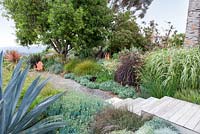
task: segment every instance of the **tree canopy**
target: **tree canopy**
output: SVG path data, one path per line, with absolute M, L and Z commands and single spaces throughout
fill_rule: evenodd
M 0 0 L 6 14 L 8 18 L 13 19 L 15 23 L 17 40 L 20 45 L 27 46 L 34 44 L 44 44 L 53 49 L 58 53 L 67 56 L 68 52 L 73 49 L 79 55 L 90 56 L 93 48 L 103 48 L 107 47 L 108 43 L 110 44 L 109 49 L 115 50 L 112 48 L 117 46 L 116 51 L 133 46 L 139 46 L 144 45 L 139 41 L 141 36 L 139 32 L 139 29 L 132 15 L 139 10 L 140 12 L 139 14 L 141 18 L 145 13 L 149 6 L 153 0 L 83 0 Z M 126 13 L 127 9 L 131 11 L 131 15 L 130 12 Z
M 112 15 L 110 10 L 107 6 L 107 0 L 1 0 L 1 4 L 3 4 L 5 10 L 8 17 L 14 20 L 16 28 L 16 34 L 18 42 L 22 45 L 26 46 L 34 44 L 45 44 L 55 49 L 58 53 L 66 55 L 70 49 L 82 50 L 85 48 L 89 48 L 93 47 L 96 43 L 94 42 L 99 42 L 100 45 L 107 35 L 108 29 L 107 27 L 110 27 L 112 20 Z

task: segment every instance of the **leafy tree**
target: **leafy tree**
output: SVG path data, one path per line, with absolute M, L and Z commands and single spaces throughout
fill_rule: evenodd
M 148 8 L 151 4 L 153 0 L 109 0 L 109 4 L 112 9 L 116 12 L 121 11 L 125 11 L 129 10 L 132 11 L 133 15 L 134 14 L 138 11 L 139 11 L 139 17 L 143 18 Z
M 78 36 L 80 40 L 79 45 L 79 55 L 83 55 L 81 56 L 84 57 L 91 56 L 92 50 L 92 48 L 101 46 L 102 48 L 105 44 L 106 39 L 107 40 L 112 23 L 113 19 L 113 13 L 107 6 L 107 0 L 73 0 L 75 10 L 77 8 L 78 8 L 82 7 L 85 12 L 84 17 L 83 15 L 84 28 L 79 31 Z
M 107 6 L 107 0 L 47 0 L 49 1 L 43 0 L 1 0 L 1 4 L 3 5 L 5 10 L 8 17 L 14 20 L 16 28 L 16 34 L 18 41 L 21 45 L 26 46 L 34 44 L 46 44 L 51 47 L 55 49 L 58 53 L 66 56 L 69 50 L 73 48 L 78 51 L 83 50 L 86 48 L 91 48 L 96 45 L 98 45 L 106 38 L 108 29 L 110 25 L 112 17 L 109 9 Z
M 144 49 L 145 44 L 143 35 L 142 34 L 138 25 L 137 25 L 135 17 L 132 17 L 130 12 L 125 12 L 127 13 L 120 13 L 115 16 L 114 22 L 112 28 L 111 34 L 109 42 L 108 49 L 111 53 L 115 53 L 120 51 L 124 49 L 124 48 L 129 49 L 132 47 L 136 47 L 139 48 Z
M 81 7 L 76 9 L 74 9 L 73 5 L 74 4 L 69 1 L 65 2 L 67 0 L 54 0 L 53 2 L 49 3 L 49 8 L 50 8 L 49 12 L 48 17 L 49 28 L 48 28 L 51 32 L 49 33 L 48 31 L 44 33 L 48 36 L 46 37 L 50 37 L 51 43 L 52 41 L 54 45 L 53 46 L 55 50 L 57 50 L 58 53 L 60 49 L 61 51 L 62 49 L 62 53 L 67 54 L 69 50 L 75 47 L 76 47 L 77 43 L 79 40 L 78 34 L 80 29 L 84 28 L 84 23 L 82 19 L 84 14 L 84 12 L 82 8 Z M 45 36 L 44 40 L 46 38 Z

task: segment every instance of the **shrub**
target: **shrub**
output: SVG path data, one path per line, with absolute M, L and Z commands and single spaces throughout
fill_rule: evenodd
M 65 74 L 64 78 L 65 77 L 67 79 L 72 79 L 84 86 L 85 86 L 92 89 L 100 89 L 106 91 L 110 91 L 118 95 L 119 97 L 124 98 L 134 98 L 135 96 L 135 89 L 131 87 L 127 86 L 123 86 L 113 81 L 112 80 L 100 83 L 90 81 L 90 79 L 93 77 L 89 75 L 78 77 L 73 74 Z
M 108 71 L 107 69 L 102 67 L 102 70 L 99 72 L 98 72 L 96 76 L 97 78 L 95 81 L 99 83 L 105 82 L 108 81 L 113 80 L 114 76 L 113 72 Z
M 21 56 L 17 51 L 13 50 L 9 50 L 11 51 L 6 51 L 5 55 L 5 59 L 10 62 L 15 63 L 17 63 L 20 59 Z
M 174 47 L 182 47 L 184 43 L 185 38 L 185 34 L 181 33 L 182 34 L 173 34 L 171 38 L 169 40 L 169 46 Z
M 92 82 L 89 80 L 91 77 L 92 76 L 85 76 L 87 77 L 82 76 L 84 77 L 75 78 L 75 81 L 79 82 L 82 85 L 92 89 L 100 89 L 104 91 L 110 91 L 122 98 L 134 98 L 135 96 L 135 89 L 127 86 L 126 87 L 122 86 L 119 84 L 113 81 L 109 81 L 100 83 Z
M 112 59 L 108 60 L 100 60 L 99 62 L 104 68 L 110 72 L 113 72 L 117 70 L 117 67 L 119 63 L 117 59 L 112 60 Z
M 99 84 L 97 84 L 93 82 L 88 82 L 86 86 L 89 88 L 94 89 L 98 89 L 99 88 Z
M 113 131 L 109 134 L 134 134 L 134 132 L 128 131 L 126 129 L 122 130 Z
M 156 118 L 153 119 L 145 123 L 139 130 L 134 133 L 136 134 L 180 134 L 180 133 L 175 127 L 168 123 L 163 120 Z
M 4 91 L 3 93 L 2 88 L 3 87 L 2 80 L 3 53 L 0 54 L 0 55 L 0 112 L 0 124 L 1 132 L 2 134 L 21 133 L 33 133 L 37 134 L 41 133 L 45 133 L 51 130 L 53 130 L 57 128 L 65 126 L 65 123 L 63 122 L 61 117 L 57 116 L 51 117 L 38 121 L 38 116 L 51 104 L 55 101 L 62 96 L 63 93 L 58 94 L 54 96 L 50 97 L 43 101 L 32 110 L 29 112 L 29 108 L 40 92 L 47 82 L 47 80 L 43 81 L 44 82 L 39 83 L 40 79 L 40 77 L 36 78 L 29 87 L 26 92 L 21 102 L 19 102 L 19 100 L 23 85 L 28 74 L 29 70 L 29 68 L 24 69 L 26 70 L 21 70 L 21 68 L 22 62 L 19 62 L 12 74 L 10 81 Z
M 44 69 L 47 70 L 49 70 L 53 65 L 58 63 L 58 62 L 54 60 L 56 59 L 52 56 L 48 57 L 42 58 L 42 61 L 44 65 Z
M 90 60 L 86 60 L 78 64 L 77 65 L 74 70 L 74 73 L 77 75 L 93 75 L 93 76 L 97 74 L 97 73 L 101 71 L 101 66 L 97 63 L 94 61 Z
M 115 73 L 115 81 L 116 81 L 121 84 L 124 85 L 130 85 L 136 87 L 140 86 L 139 85 L 139 70 L 142 64 L 139 54 L 135 53 L 131 53 L 125 56 L 122 56 L 121 61 L 121 65 L 120 65 Z
M 175 98 L 187 101 L 198 104 L 200 104 L 200 91 L 196 90 L 182 90 L 177 92 L 176 92 L 174 96 Z
M 75 77 L 76 76 L 72 73 L 67 73 L 69 74 L 65 74 L 64 77 L 66 79 L 74 79 Z
M 179 90 L 185 90 L 192 89 L 190 90 L 199 89 L 200 87 L 200 82 L 199 84 L 200 78 L 200 61 L 200 51 L 197 49 L 170 49 L 166 50 L 162 50 L 154 52 L 151 53 L 146 56 L 145 63 L 142 70 L 142 85 L 147 91 L 150 95 L 155 97 L 172 96 Z
M 101 100 L 91 97 L 89 97 L 83 94 L 74 92 L 67 92 L 69 93 L 65 96 L 64 96 L 46 110 L 46 114 L 49 116 L 62 114 L 64 117 L 64 118 L 68 125 L 66 127 L 59 130 L 59 134 L 88 134 L 88 126 L 89 124 L 92 120 L 94 115 L 100 111 L 101 111 L 104 106 L 104 104 Z
M 28 64 L 32 67 L 30 68 L 34 68 L 38 62 L 42 60 L 42 58 L 40 54 L 33 54 L 29 56 L 28 59 Z
M 55 74 L 59 74 L 63 72 L 63 65 L 58 63 L 53 65 L 49 68 L 49 71 Z
M 91 125 L 91 129 L 92 133 L 97 134 L 103 134 L 111 132 L 117 130 L 121 130 L 125 129 L 129 130 L 134 131 L 138 130 L 144 123 L 144 120 L 141 119 L 143 118 L 139 116 L 124 109 L 121 109 L 107 108 L 96 116 L 93 123 Z
M 76 59 L 72 59 L 74 60 L 70 60 L 66 65 L 65 63 L 64 70 L 65 72 L 72 73 L 77 64 L 80 63 L 80 60 Z

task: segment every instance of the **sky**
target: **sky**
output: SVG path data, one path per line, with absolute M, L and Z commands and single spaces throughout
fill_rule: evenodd
M 170 21 L 178 31 L 178 32 L 183 33 L 185 32 L 186 26 L 187 15 L 188 7 L 189 0 L 154 0 L 143 20 L 138 20 L 139 23 L 143 21 L 150 22 L 148 21 L 155 20 L 155 22 L 159 24 L 160 28 L 160 29 L 164 29 L 167 27 L 166 22 L 168 22 Z M 7 46 L 17 46 L 15 34 L 14 22 L 11 20 L 8 21 L 8 20 L 0 15 L 0 47 Z M 0 13 L 1 15 L 2 11 L 0 11 Z

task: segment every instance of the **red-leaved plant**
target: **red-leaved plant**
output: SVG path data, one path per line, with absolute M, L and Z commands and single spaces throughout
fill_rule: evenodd
M 14 50 L 9 50 L 7 51 L 6 51 L 5 55 L 5 59 L 8 61 L 13 63 L 17 63 L 20 59 L 21 56 L 20 53 Z
M 126 85 L 133 86 L 138 90 L 139 87 L 140 75 L 139 71 L 142 65 L 142 61 L 140 55 L 137 53 L 130 53 L 126 55 L 123 55 L 120 59 L 121 63 L 118 67 L 115 73 L 114 80 L 115 78 L 115 81 L 125 86 Z

